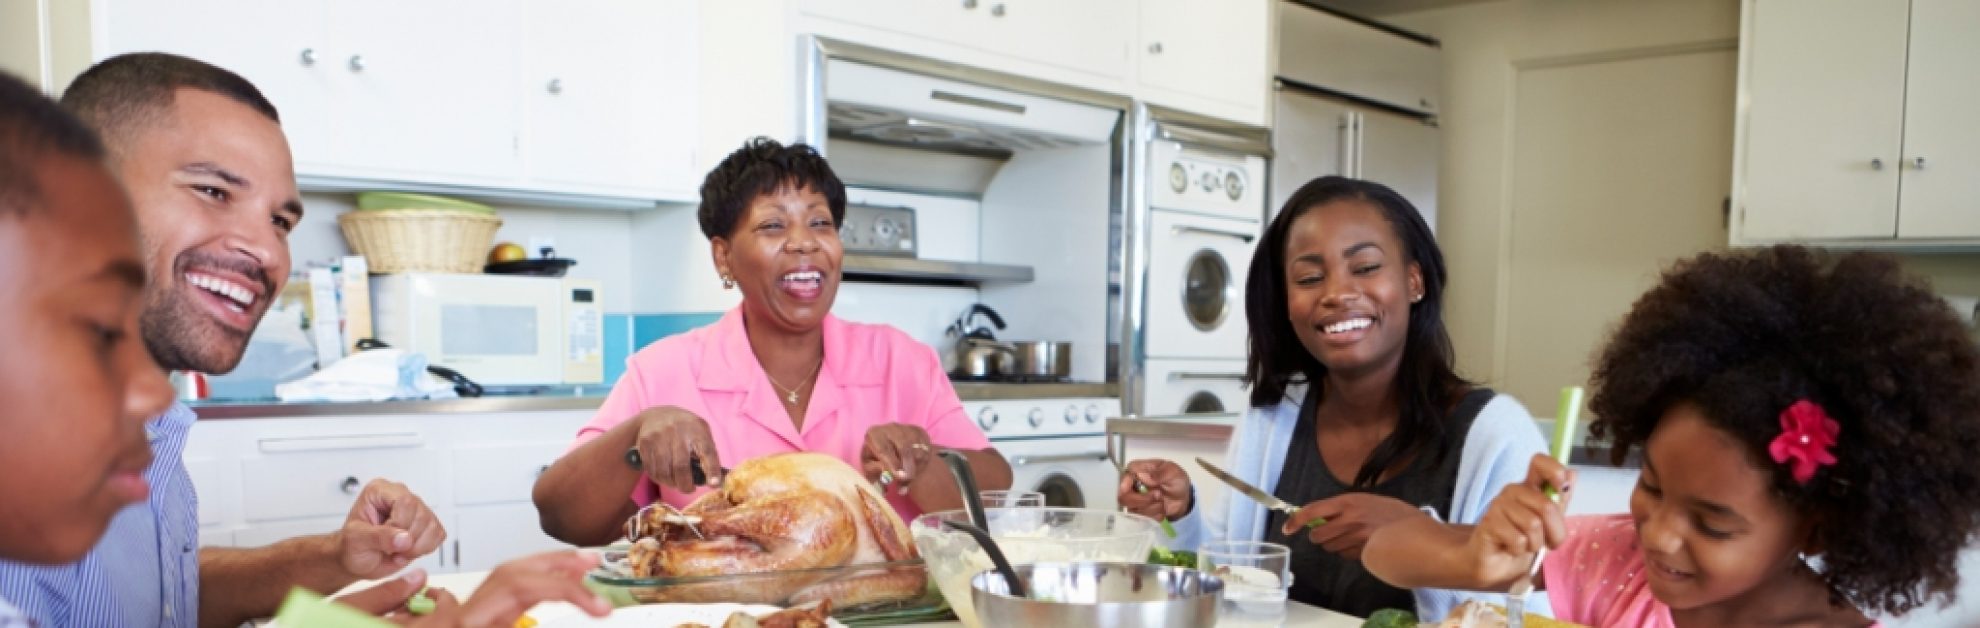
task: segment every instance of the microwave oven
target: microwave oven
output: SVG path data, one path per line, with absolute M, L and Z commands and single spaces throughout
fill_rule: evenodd
M 375 336 L 394 347 L 425 354 L 430 364 L 451 368 L 484 386 L 527 386 L 601 384 L 603 380 L 603 305 L 598 282 L 584 279 L 480 274 L 402 273 L 373 276 L 371 284 Z

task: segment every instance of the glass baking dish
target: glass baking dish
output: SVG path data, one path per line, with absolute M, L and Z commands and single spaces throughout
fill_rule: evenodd
M 589 573 L 590 586 L 618 604 L 679 603 L 734 603 L 765 604 L 788 607 L 830 598 L 833 617 L 848 624 L 878 625 L 869 622 L 896 618 L 907 621 L 935 621 L 947 614 L 947 605 L 928 574 L 922 559 L 823 568 L 686 577 L 635 577 L 623 568 L 626 546 L 616 546 L 603 551 L 603 565 Z

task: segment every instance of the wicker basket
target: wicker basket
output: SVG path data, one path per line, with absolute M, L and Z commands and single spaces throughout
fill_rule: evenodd
M 500 218 L 486 213 L 452 210 L 408 209 L 393 210 L 350 211 L 339 216 L 338 222 L 347 241 L 355 252 L 366 257 L 371 273 L 428 272 L 481 273 L 495 234 L 502 222 Z

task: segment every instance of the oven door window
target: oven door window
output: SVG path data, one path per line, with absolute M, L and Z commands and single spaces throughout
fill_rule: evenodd
M 1229 312 L 1234 287 L 1230 267 L 1219 253 L 1211 249 L 1201 249 L 1192 256 L 1187 266 L 1184 286 L 1183 305 L 1190 323 L 1200 331 L 1213 331 L 1222 323 Z
M 1055 471 L 1040 479 L 1031 490 L 1044 494 L 1045 507 L 1086 508 L 1086 498 L 1077 481 L 1065 473 Z
M 1187 398 L 1181 411 L 1186 414 L 1205 413 L 1213 413 L 1218 414 L 1225 413 L 1224 403 L 1213 393 L 1208 391 L 1198 391 Z

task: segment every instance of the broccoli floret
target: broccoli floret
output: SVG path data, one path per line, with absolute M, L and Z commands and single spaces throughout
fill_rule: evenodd
M 1382 609 L 1371 614 L 1363 624 L 1361 628 L 1415 628 L 1419 625 L 1417 618 L 1412 612 L 1398 609 Z

